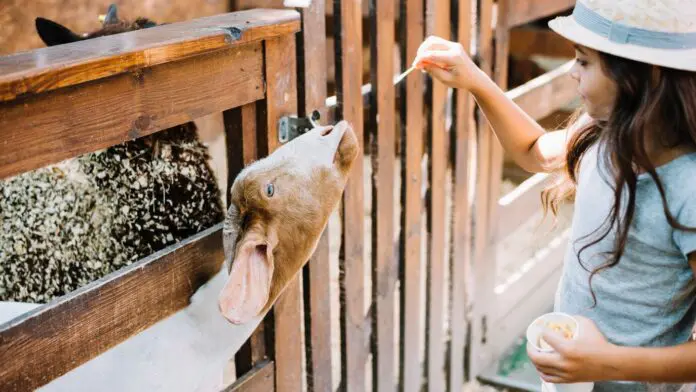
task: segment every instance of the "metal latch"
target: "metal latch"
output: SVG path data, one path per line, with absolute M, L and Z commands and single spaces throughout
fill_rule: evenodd
M 279 121 L 279 127 L 278 138 L 280 143 L 286 143 L 296 138 L 319 125 L 316 121 L 320 119 L 320 111 L 314 110 L 310 117 L 282 116 Z

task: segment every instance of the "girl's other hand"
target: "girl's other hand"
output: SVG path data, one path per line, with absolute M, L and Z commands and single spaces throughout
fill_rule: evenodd
M 461 88 L 470 91 L 476 90 L 486 76 L 476 65 L 467 54 L 462 45 L 457 42 L 449 41 L 436 36 L 430 36 L 421 44 L 417 52 L 416 58 L 412 64 L 417 68 L 425 71 L 438 80 L 450 87 L 457 88 Z
M 531 344 L 527 344 L 527 354 L 539 372 L 544 381 L 552 383 L 567 383 L 612 380 L 613 369 L 606 364 L 612 350 L 617 347 L 608 342 L 592 320 L 583 317 L 575 316 L 578 321 L 580 334 L 575 340 L 568 340 L 558 333 L 545 333 L 541 336 L 554 350 L 554 352 L 538 352 Z

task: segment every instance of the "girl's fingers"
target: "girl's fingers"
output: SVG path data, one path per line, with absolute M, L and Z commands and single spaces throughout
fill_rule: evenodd
M 416 57 L 413 64 L 419 67 L 425 64 L 433 65 L 437 66 L 441 68 L 448 69 L 454 65 L 456 61 L 456 57 L 452 52 L 448 51 L 428 51 Z
M 543 373 L 549 375 L 558 376 L 563 374 L 562 370 L 556 367 L 550 366 L 536 365 L 538 366 L 535 366 L 538 372 Z
M 446 81 L 444 82 L 450 81 L 452 77 L 450 72 L 439 67 L 431 65 L 426 65 L 424 68 L 426 72 L 427 72 L 433 77 L 441 81 Z
M 541 373 L 540 376 L 545 382 L 557 384 L 560 383 L 564 383 L 568 380 L 564 377 L 556 375 L 551 375 L 543 373 Z
M 563 360 L 562 356 L 558 353 L 554 352 L 548 353 L 539 352 L 534 349 L 528 350 L 528 355 L 530 359 L 537 368 L 542 367 L 552 369 L 558 369 Z

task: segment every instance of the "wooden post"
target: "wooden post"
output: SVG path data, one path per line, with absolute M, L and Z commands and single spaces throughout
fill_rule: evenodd
M 492 131 L 479 109 L 477 128 L 478 132 L 477 141 L 477 171 L 475 205 L 475 224 L 473 269 L 475 285 L 473 304 L 472 331 L 470 373 L 473 377 L 477 375 L 481 369 L 482 357 L 482 349 L 486 342 L 486 329 L 488 328 L 486 315 L 489 304 L 482 299 L 486 284 L 483 280 L 487 274 L 494 271 L 488 253 L 490 247 L 488 227 L 489 205 L 493 203 L 497 204 L 497 198 L 493 199 L 490 193 L 490 160 Z M 492 0 L 478 0 L 479 21 L 477 54 L 480 61 L 481 69 L 488 74 L 492 74 Z
M 427 328 L 426 333 L 427 350 L 426 365 L 428 389 L 436 391 L 445 390 L 445 371 L 444 367 L 445 347 L 444 327 L 445 323 L 445 237 L 447 224 L 446 213 L 446 174 L 448 159 L 446 117 L 447 86 L 431 78 L 432 88 L 428 147 L 429 153 L 429 181 L 428 218 L 429 249 L 428 274 Z M 431 0 L 426 3 L 427 27 L 428 35 L 435 35 L 450 40 L 450 3 L 446 0 Z
M 228 174 L 228 187 L 225 191 L 226 197 L 226 204 L 229 208 L 231 187 L 236 177 L 243 168 L 258 158 L 257 143 L 257 126 L 256 109 L 257 103 L 251 103 L 239 108 L 231 109 L 223 112 L 223 116 L 226 138 Z M 235 366 L 236 376 L 240 377 L 248 372 L 261 361 L 267 358 L 267 352 L 265 334 L 265 321 L 259 324 L 254 333 L 235 355 Z
M 330 391 L 333 387 L 332 333 L 331 312 L 331 285 L 330 234 L 328 226 L 322 234 L 316 249 L 303 276 L 309 277 L 304 281 L 305 295 L 306 328 L 308 388 L 309 391 Z M 298 50 L 298 92 L 299 116 L 310 116 L 313 110 L 319 110 L 321 117 L 320 124 L 329 124 L 325 104 L 327 92 L 327 66 L 325 22 L 325 0 L 313 0 L 309 8 L 302 10 L 302 31 L 299 35 Z
M 400 317 L 400 334 L 401 338 L 400 361 L 400 378 L 401 390 L 405 392 L 419 392 L 423 383 L 422 355 L 420 349 L 424 340 L 422 317 L 424 311 L 421 300 L 424 288 L 421 282 L 421 268 L 423 264 L 421 253 L 423 201 L 421 196 L 422 178 L 421 164 L 423 157 L 423 137 L 425 128 L 424 117 L 424 76 L 414 73 L 401 83 L 404 91 L 401 109 L 402 123 L 405 124 L 401 138 L 403 145 L 402 149 L 401 232 L 401 253 L 400 278 L 401 282 Z M 402 32 L 403 64 L 409 64 L 415 59 L 417 50 L 424 38 L 424 2 L 420 0 L 404 0 L 405 5 L 402 9 L 401 21 L 405 21 Z
M 298 273 L 279 298 L 274 308 L 274 321 L 275 325 L 274 346 L 276 366 L 276 387 L 279 392 L 291 391 L 298 392 L 302 391 L 303 385 L 304 342 L 303 321 L 302 288 L 301 273 Z M 278 120 L 285 115 L 294 115 L 297 111 L 296 86 L 296 48 L 294 35 L 287 35 L 265 41 L 265 65 L 267 85 L 266 111 L 265 115 L 266 123 L 266 137 L 259 146 L 263 155 L 269 154 L 279 147 L 278 132 Z
M 372 319 L 374 335 L 372 389 L 377 392 L 394 392 L 396 374 L 394 330 L 396 326 L 394 315 L 396 303 L 397 258 L 395 245 L 394 216 L 395 138 L 396 129 L 395 112 L 394 66 L 393 62 L 395 10 L 392 0 L 372 0 L 370 20 L 371 24 L 371 74 L 372 86 L 369 122 L 373 140 L 371 152 L 372 157 L 372 296 L 375 312 Z
M 356 392 L 365 390 L 366 386 L 365 368 L 369 350 L 366 329 L 369 324 L 365 319 L 365 305 L 364 214 L 363 169 L 362 154 L 359 156 L 352 168 L 344 193 L 343 210 L 342 242 L 340 254 L 341 262 L 340 292 L 342 308 L 340 317 L 342 349 L 342 382 L 346 392 Z M 338 107 L 337 119 L 346 119 L 353 127 L 361 150 L 363 146 L 363 109 L 361 91 L 362 57 L 361 0 L 335 0 L 334 7 L 336 42 L 336 71 Z
M 473 120 L 473 100 L 469 92 L 462 90 L 456 90 L 454 150 L 453 223 L 452 229 L 451 280 L 451 319 L 450 323 L 451 335 L 449 365 L 449 390 L 456 391 L 461 389 L 465 379 L 464 370 L 464 362 L 467 331 L 467 322 L 466 313 L 471 299 L 469 295 L 471 274 L 470 270 L 471 256 L 471 228 L 472 222 L 469 201 L 469 180 L 472 168 L 471 143 L 474 135 Z M 469 54 L 471 47 L 471 30 L 472 24 L 471 1 L 459 1 L 458 6 L 458 34 L 457 39 Z

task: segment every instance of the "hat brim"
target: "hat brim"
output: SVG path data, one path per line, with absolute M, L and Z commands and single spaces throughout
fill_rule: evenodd
M 620 57 L 655 65 L 682 70 L 696 72 L 696 49 L 657 49 L 629 44 L 621 44 L 613 42 L 602 36 L 584 27 L 577 23 L 572 15 L 555 18 L 548 23 L 549 27 L 554 31 L 565 38 L 578 44 L 595 50 L 611 54 Z

